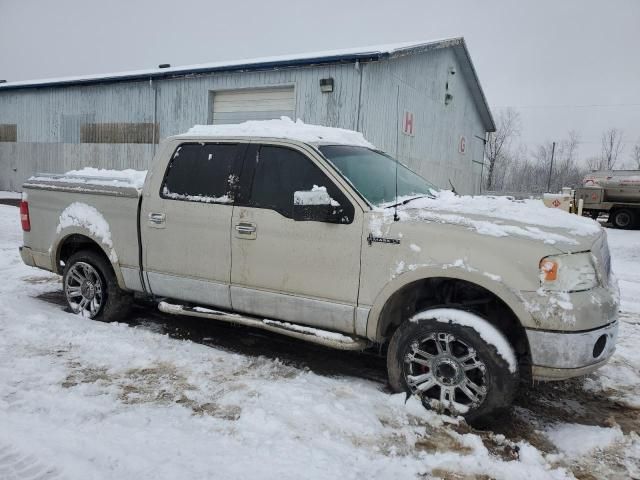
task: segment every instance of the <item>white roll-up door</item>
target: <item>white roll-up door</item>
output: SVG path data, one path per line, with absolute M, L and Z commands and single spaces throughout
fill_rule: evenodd
M 278 118 L 282 116 L 287 116 L 295 120 L 295 99 L 293 87 L 280 87 L 276 88 L 262 88 L 212 92 L 212 124 L 222 124 L 239 123 L 249 120 L 264 120 Z

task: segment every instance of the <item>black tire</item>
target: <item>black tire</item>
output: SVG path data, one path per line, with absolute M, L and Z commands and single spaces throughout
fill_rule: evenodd
M 399 326 L 391 339 L 387 355 L 387 366 L 390 385 L 395 392 L 416 393 L 426 408 L 464 416 L 467 421 L 472 421 L 489 415 L 507 407 L 512 403 L 519 383 L 517 364 L 513 361 L 515 372 L 510 371 L 509 365 L 495 346 L 485 341 L 474 328 L 451 322 L 445 323 L 434 318 L 442 318 L 437 312 L 452 311 L 448 309 L 432 310 L 434 317 L 429 318 L 429 309 L 418 315 L 422 320 L 405 322 Z M 470 318 L 504 340 L 503 348 L 511 348 L 512 361 L 517 357 L 502 334 L 485 320 L 474 314 L 463 312 Z M 448 348 L 455 355 L 447 356 L 436 352 L 436 340 L 443 348 L 445 335 L 449 342 L 453 338 Z M 440 399 L 453 389 L 453 401 L 443 405 Z M 414 357 L 417 344 L 421 353 L 437 354 L 425 362 L 426 356 Z M 474 401 L 462 391 L 463 385 L 468 391 L 483 399 Z M 473 352 L 476 356 L 463 362 L 457 362 L 461 358 Z M 476 365 L 479 361 L 483 365 L 464 371 L 465 367 L 471 366 L 469 361 Z M 462 374 L 467 380 L 463 378 L 457 387 L 453 384 Z M 424 388 L 434 382 L 433 386 L 421 393 L 417 386 Z M 475 390 L 475 386 L 484 387 L 484 395 Z M 429 378 L 421 383 L 415 381 L 423 377 Z M 425 361 L 423 365 L 415 365 L 416 361 Z M 447 364 L 452 377 L 447 377 Z M 469 386 L 468 380 L 474 383 L 473 389 Z M 413 361 L 409 360 L 413 354 Z
M 107 322 L 120 321 L 125 318 L 129 312 L 133 302 L 133 295 L 129 292 L 124 291 L 119 288 L 112 266 L 102 254 L 91 250 L 83 250 L 72 254 L 66 263 L 63 273 L 63 288 L 67 302 L 72 311 L 95 320 Z M 87 300 L 89 296 L 93 299 L 88 303 L 92 304 L 94 298 L 99 305 L 94 311 L 90 311 L 84 308 L 80 308 L 81 302 Z M 91 272 L 86 275 L 87 282 L 83 284 L 77 280 L 77 273 L 80 270 Z M 79 298 L 80 302 L 74 302 L 74 298 Z M 92 290 L 95 295 L 91 297 Z M 98 298 L 98 286 L 100 293 Z M 81 293 L 77 292 L 78 288 Z
M 595 210 L 594 211 L 590 211 L 589 214 L 590 218 L 597 221 L 599 217 L 600 213 L 599 211 Z
M 633 227 L 636 223 L 635 212 L 629 209 L 618 209 L 613 212 L 611 216 L 611 222 L 616 228 L 623 229 L 628 229 Z

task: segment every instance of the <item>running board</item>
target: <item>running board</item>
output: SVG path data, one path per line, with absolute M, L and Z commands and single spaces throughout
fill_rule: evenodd
M 364 350 L 370 343 L 364 339 L 350 336 L 339 333 L 275 320 L 263 319 L 201 307 L 193 307 L 184 305 L 172 304 L 163 301 L 158 304 L 159 310 L 165 313 L 177 315 L 184 315 L 219 320 L 251 327 L 258 328 L 328 347 L 343 350 Z

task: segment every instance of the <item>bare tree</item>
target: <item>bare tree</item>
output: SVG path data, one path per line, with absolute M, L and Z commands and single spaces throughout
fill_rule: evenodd
M 617 162 L 619 154 L 623 151 L 622 136 L 622 131 L 616 128 L 612 128 L 603 133 L 602 138 L 602 147 L 601 162 L 598 169 L 612 170 L 615 166 Z
M 631 157 L 633 161 L 633 168 L 635 168 L 640 169 L 640 139 L 633 147 L 631 153 Z
M 519 113 L 510 107 L 501 111 L 497 119 L 496 131 L 489 134 L 486 146 L 486 153 L 489 164 L 487 179 L 487 189 L 492 191 L 495 187 L 495 177 L 496 167 L 505 157 L 506 152 L 509 148 L 511 143 L 515 137 L 519 136 L 521 127 L 521 122 Z

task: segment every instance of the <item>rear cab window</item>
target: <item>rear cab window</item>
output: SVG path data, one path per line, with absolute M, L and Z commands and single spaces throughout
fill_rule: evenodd
M 237 186 L 239 166 L 246 144 L 230 143 L 198 143 L 194 142 L 182 144 L 176 148 L 169 163 L 161 186 L 160 193 L 161 198 L 173 200 L 204 203 L 233 204 Z

